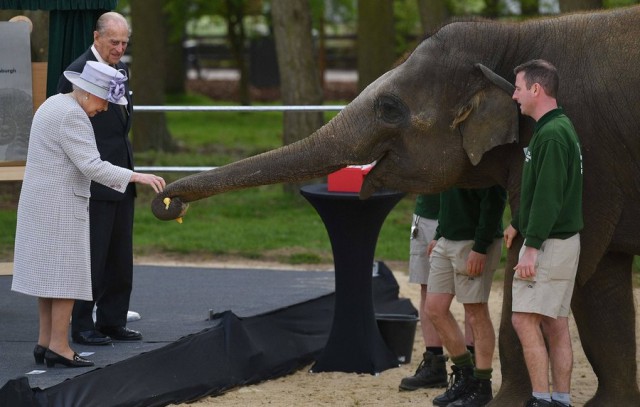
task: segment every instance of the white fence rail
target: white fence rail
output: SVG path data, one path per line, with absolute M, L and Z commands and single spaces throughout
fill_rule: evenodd
M 338 105 L 310 105 L 288 106 L 134 106 L 133 109 L 136 112 L 159 112 L 182 111 L 194 111 L 247 112 L 282 111 L 337 111 L 341 110 L 346 106 Z

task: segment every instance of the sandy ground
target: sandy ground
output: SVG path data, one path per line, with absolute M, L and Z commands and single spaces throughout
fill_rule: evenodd
M 417 326 L 411 362 L 383 372 L 377 375 L 345 373 L 339 372 L 309 373 L 310 365 L 288 376 L 255 385 L 237 388 L 217 397 L 208 397 L 184 406 L 206 407 L 211 406 L 384 406 L 430 405 L 433 398 L 442 393 L 441 389 L 420 390 L 412 392 L 400 392 L 397 386 L 403 377 L 412 375 L 420 361 L 424 348 L 419 325 Z M 574 368 L 572 378 L 572 403 L 575 407 L 582 406 L 594 394 L 597 384 L 596 377 L 587 361 L 579 341 L 574 321 L 570 319 L 574 354 Z M 333 265 L 290 266 L 273 263 L 225 260 L 219 261 L 198 262 L 187 265 L 219 267 L 252 267 L 286 269 L 333 270 Z M 394 273 L 400 287 L 400 296 L 411 299 L 415 307 L 419 304 L 419 285 L 408 284 L 407 264 L 400 262 L 392 264 L 385 262 Z M 496 331 L 500 319 L 503 294 L 502 282 L 494 283 L 490 301 L 490 310 Z M 501 383 L 497 344 L 494 360 L 493 389 L 495 395 Z M 454 301 L 452 310 L 460 322 L 463 314 L 462 306 Z M 181 260 L 171 260 L 163 259 L 162 264 L 186 264 Z M 158 258 L 153 259 L 138 259 L 137 263 L 158 263 Z M 640 296 L 640 289 L 636 289 L 636 304 Z M 636 329 L 638 341 L 640 341 L 639 329 Z

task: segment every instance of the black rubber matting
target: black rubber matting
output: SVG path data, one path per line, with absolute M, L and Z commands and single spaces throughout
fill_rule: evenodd
M 313 361 L 326 343 L 333 315 L 334 273 L 323 271 L 301 271 L 258 269 L 216 269 L 184 267 L 136 266 L 131 309 L 141 314 L 141 320 L 129 323 L 129 327 L 143 332 L 143 340 L 138 342 L 115 342 L 109 346 L 100 347 L 72 345 L 77 352 L 94 352 L 89 357 L 97 366 L 82 369 L 56 368 L 49 369 L 35 364 L 31 352 L 37 338 L 37 319 L 36 298 L 10 292 L 11 276 L 0 276 L 0 405 L 69 406 L 84 405 L 151 406 L 190 401 L 211 394 L 219 394 L 227 389 L 288 374 Z M 374 300 L 377 313 L 416 313 L 409 300 L 398 299 L 398 287 L 391 271 L 380 262 L 378 277 L 374 278 Z

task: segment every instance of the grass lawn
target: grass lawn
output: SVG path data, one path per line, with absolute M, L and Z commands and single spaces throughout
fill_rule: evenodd
M 302 196 L 283 193 L 281 185 L 272 185 L 231 192 L 191 203 L 182 225 L 174 221 L 164 222 L 156 220 L 147 207 L 152 195 L 140 198 L 138 204 L 145 200 L 147 206 L 137 207 L 134 243 L 139 254 L 157 251 L 168 253 L 229 255 L 261 260 L 274 260 L 286 263 L 315 263 L 332 261 L 331 248 L 326 230 L 319 216 L 313 208 Z M 408 256 L 408 232 L 413 206 L 412 200 L 405 199 L 389 214 L 380 234 L 376 252 L 376 258 L 390 260 L 406 260 Z
M 134 237 L 136 252 L 142 254 L 157 252 L 200 255 L 205 254 L 236 256 L 253 259 L 274 260 L 293 264 L 327 262 L 332 262 L 330 243 L 322 221 L 310 204 L 301 195 L 284 193 L 281 185 L 271 185 L 227 193 L 192 203 L 183 224 L 157 221 L 148 209 L 152 194 L 145 190 L 138 200 Z M 136 156 L 137 165 L 170 165 L 219 166 L 281 146 L 283 113 L 279 112 L 169 112 L 167 118 L 168 126 L 174 138 L 180 142 L 180 152 L 169 154 L 145 153 Z M 380 236 L 375 257 L 388 260 L 406 260 L 408 255 L 407 231 L 413 208 L 412 199 L 406 199 L 397 206 L 387 219 Z M 184 105 L 212 104 L 203 96 L 189 95 L 170 99 L 167 104 Z M 187 174 L 162 174 L 168 180 Z M 324 119 L 328 121 L 337 112 L 327 112 Z

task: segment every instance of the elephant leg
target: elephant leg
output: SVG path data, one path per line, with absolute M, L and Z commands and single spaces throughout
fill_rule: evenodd
M 626 254 L 609 252 L 601 260 L 596 271 L 584 285 L 575 287 L 572 302 L 572 309 L 578 329 L 583 349 L 598 379 L 598 388 L 593 398 L 587 402 L 585 406 L 640 406 L 640 393 L 637 382 L 636 333 L 635 307 L 631 272 L 633 256 Z
M 501 366 L 502 382 L 500 389 L 489 406 L 522 406 L 531 396 L 531 385 L 524 358 L 521 344 L 511 322 L 512 310 L 512 291 L 513 269 L 517 263 L 519 250 L 523 241 L 519 235 L 509 251 L 505 267 L 504 294 L 501 320 L 499 330 L 499 354 Z

